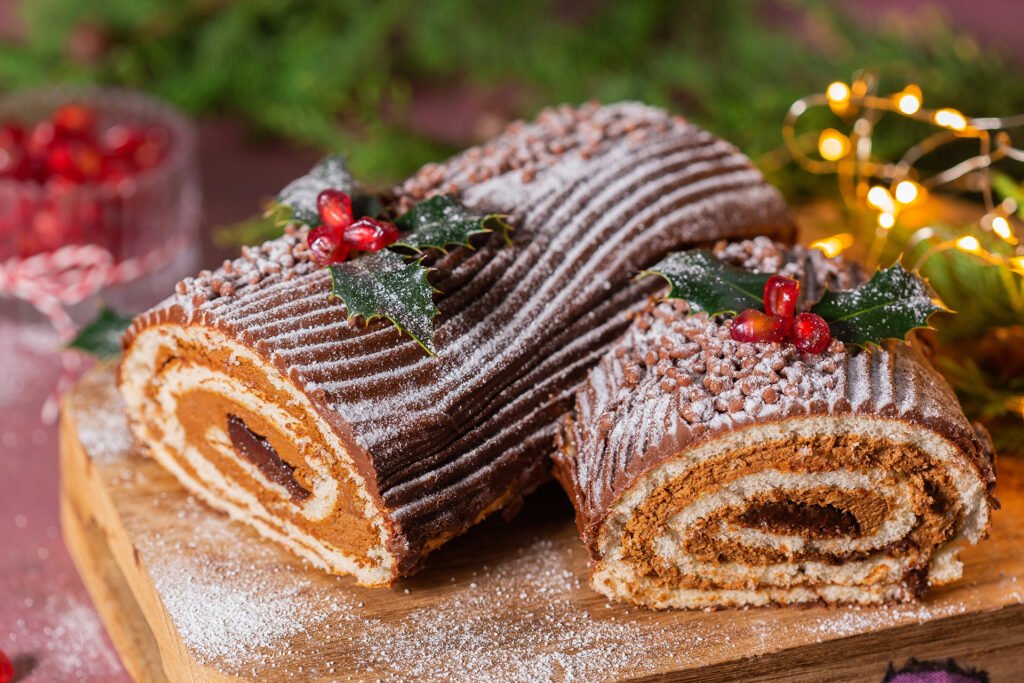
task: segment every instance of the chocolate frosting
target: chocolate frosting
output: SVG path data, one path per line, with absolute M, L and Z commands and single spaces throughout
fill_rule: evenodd
M 208 274 L 182 282 L 176 295 L 137 319 L 123 341 L 128 347 L 141 329 L 163 322 L 215 326 L 254 349 L 308 395 L 351 452 L 393 529 L 390 551 L 399 558 L 399 574 L 412 572 L 431 543 L 459 534 L 500 503 L 512 504 L 548 476 L 547 459 L 559 419 L 571 408 L 573 392 L 593 364 L 628 325 L 627 313 L 659 286 L 651 278 L 635 283 L 635 274 L 677 248 L 763 233 L 790 240 L 794 229 L 781 197 L 738 150 L 682 119 L 645 105 L 626 104 L 545 110 L 534 124 L 516 123 L 496 139 L 439 165 L 430 165 L 394 190 L 401 206 L 441 192 L 454 192 L 473 210 L 508 213 L 515 243 L 508 247 L 496 236 L 476 250 L 461 248 L 437 259 L 431 281 L 439 291 L 434 358 L 387 323 L 359 324 L 347 321 L 344 306 L 329 298 L 329 275 L 302 258 L 301 234 L 293 231 Z

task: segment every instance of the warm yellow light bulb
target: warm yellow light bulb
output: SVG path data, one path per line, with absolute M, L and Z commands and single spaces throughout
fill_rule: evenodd
M 849 233 L 841 233 L 813 242 L 810 247 L 821 251 L 828 257 L 834 257 L 838 255 L 845 249 L 852 245 L 853 241 L 853 235 Z
M 907 86 L 901 91 L 893 96 L 897 108 L 902 114 L 910 116 L 916 113 L 920 110 L 922 102 L 922 96 L 920 88 L 912 84 Z
M 850 88 L 846 83 L 837 81 L 830 84 L 826 91 L 826 96 L 831 103 L 836 104 L 843 104 L 847 103 L 850 97 Z
M 886 188 L 881 186 L 874 186 L 869 191 L 867 195 L 867 201 L 870 205 L 879 210 L 885 212 L 894 212 L 895 206 L 892 196 Z
M 1010 241 L 1013 237 L 1009 221 L 1004 216 L 996 216 L 992 219 L 991 224 L 992 229 L 1002 240 Z
M 894 214 L 887 212 L 883 212 L 879 214 L 877 221 L 879 226 L 880 227 L 886 230 L 891 229 L 895 223 L 895 218 Z
M 963 114 L 956 109 L 944 108 L 935 112 L 934 117 L 935 123 L 941 126 L 956 131 L 962 131 L 966 129 L 967 125 L 967 121 Z
M 818 146 L 819 152 L 823 159 L 830 161 L 836 161 L 845 157 L 850 151 L 851 145 L 848 137 L 842 133 L 832 128 L 823 130 L 819 137 Z
M 895 199 L 900 203 L 904 205 L 911 205 L 921 196 L 920 187 L 917 183 L 911 180 L 902 180 L 896 186 L 894 192 Z
M 956 248 L 969 253 L 977 253 L 981 248 L 978 240 L 973 236 L 965 236 L 956 240 L 955 244 Z

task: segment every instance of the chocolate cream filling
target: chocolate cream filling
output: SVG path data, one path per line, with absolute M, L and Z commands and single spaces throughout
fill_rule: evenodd
M 812 550 L 795 551 L 751 546 L 713 534 L 723 523 L 730 527 L 755 528 L 775 533 L 799 535 L 808 540 L 873 535 L 890 514 L 889 503 L 879 492 L 868 490 L 849 491 L 818 487 L 790 493 L 771 492 L 751 497 L 744 505 L 719 508 L 688 528 L 680 546 L 689 555 L 705 563 L 736 562 L 757 566 L 781 562 L 817 561 L 835 564 L 882 555 L 907 558 L 914 567 L 926 566 L 935 547 L 951 538 L 956 533 L 955 522 L 962 512 L 951 480 L 943 470 L 933 466 L 929 457 L 914 445 L 855 435 L 823 435 L 738 449 L 692 467 L 684 474 L 665 482 L 649 494 L 622 528 L 622 560 L 632 565 L 638 574 L 667 587 L 712 589 L 736 587 L 716 584 L 704 577 L 685 573 L 655 552 L 655 539 L 664 533 L 674 515 L 740 477 L 771 469 L 792 473 L 828 472 L 843 469 L 864 473 L 881 469 L 896 479 L 906 479 L 917 520 L 913 529 L 902 538 L 882 548 L 829 555 Z
M 833 538 L 847 536 L 860 536 L 860 525 L 856 517 L 849 511 L 830 504 L 824 505 L 787 501 L 768 502 L 749 508 L 741 513 L 738 520 L 742 525 L 778 534 L 805 534 L 815 538 Z
M 294 473 L 296 468 L 283 460 L 274 449 L 266 438 L 253 432 L 242 419 L 232 414 L 228 414 L 227 429 L 234 448 L 237 453 L 257 466 L 268 479 L 286 488 L 295 500 L 305 500 L 311 495 L 295 478 Z

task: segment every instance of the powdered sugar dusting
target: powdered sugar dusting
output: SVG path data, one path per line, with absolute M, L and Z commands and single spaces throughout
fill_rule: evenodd
M 947 586 L 923 604 L 884 608 L 809 608 L 712 612 L 653 612 L 609 604 L 586 586 L 587 562 L 562 495 L 550 487 L 529 498 L 521 517 L 509 525 L 494 519 L 433 555 L 426 571 L 388 591 L 357 588 L 347 579 L 327 576 L 191 498 L 156 463 L 127 449 L 93 460 L 137 552 L 139 560 L 190 655 L 205 666 L 253 680 L 418 680 L 586 681 L 649 676 L 771 653 L 798 644 L 817 642 L 994 607 L 979 601 L 975 592 Z M 1006 602 L 1022 602 L 1016 584 L 1020 558 L 1012 542 L 985 546 L 1006 549 L 969 559 L 975 580 L 986 573 Z M 76 424 L 117 424 L 120 403 L 101 399 L 113 378 L 103 372 L 93 375 L 72 402 Z M 126 469 L 138 474 L 129 479 L 117 475 Z

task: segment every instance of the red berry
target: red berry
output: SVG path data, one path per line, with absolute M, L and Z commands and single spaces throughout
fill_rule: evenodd
M 307 243 L 313 259 L 318 264 L 324 266 L 345 261 L 351 248 L 341 237 L 338 232 L 326 225 L 321 225 L 311 230 L 307 237 Z
M 115 124 L 106 129 L 101 135 L 101 145 L 106 154 L 132 163 L 136 150 L 147 141 L 144 132 L 134 127 L 123 124 Z
M 96 146 L 90 142 L 83 140 L 75 140 L 63 141 L 59 140 L 52 145 L 47 160 L 51 172 L 74 182 L 84 182 L 94 180 L 100 177 L 103 169 L 103 158 Z
M 0 148 L 9 149 L 19 148 L 24 144 L 26 135 L 24 128 L 16 123 L 7 123 L 0 126 Z
M 765 284 L 763 297 L 766 314 L 789 319 L 793 319 L 799 294 L 799 283 L 796 279 L 776 275 L 772 275 Z
M 790 332 L 790 336 L 795 346 L 802 351 L 813 354 L 819 354 L 823 352 L 829 347 L 831 340 L 830 329 L 827 322 L 817 314 L 805 312 L 795 316 Z
M 336 189 L 325 189 L 318 194 L 316 202 L 321 223 L 340 232 L 349 227 L 353 221 L 351 198 L 348 194 Z
M 25 148 L 29 156 L 35 159 L 44 160 L 51 146 L 54 142 L 56 137 L 53 124 L 45 121 L 35 125 L 29 133 L 24 143 Z
M 32 173 L 31 165 L 30 161 L 20 148 L 15 147 L 9 148 L 0 146 L 0 178 L 11 178 L 22 181 L 31 177 Z
M 767 315 L 754 309 L 747 309 L 738 315 L 734 320 L 730 330 L 730 335 L 733 340 L 740 342 L 782 342 L 786 335 L 786 321 L 780 317 Z
M 135 150 L 132 158 L 137 168 L 141 170 L 149 169 L 158 165 L 166 155 L 169 145 L 169 133 L 163 127 L 153 126 L 146 130 L 143 142 Z
M 14 679 L 14 670 L 13 665 L 10 660 L 4 652 L 0 649 L 0 683 L 11 683 Z
M 91 108 L 81 103 L 72 103 L 61 106 L 54 114 L 52 120 L 56 133 L 62 137 L 72 137 L 83 138 L 92 136 L 95 128 L 95 114 Z
M 344 238 L 353 248 L 363 251 L 377 252 L 395 242 L 398 237 L 398 229 L 394 224 L 369 217 L 363 217 L 344 230 Z

